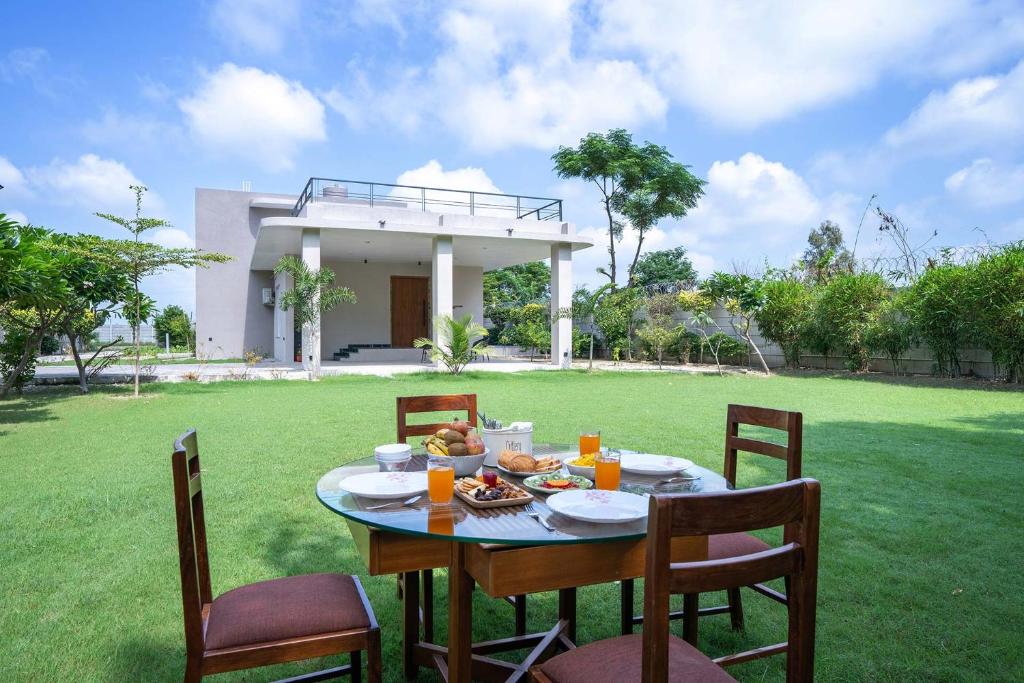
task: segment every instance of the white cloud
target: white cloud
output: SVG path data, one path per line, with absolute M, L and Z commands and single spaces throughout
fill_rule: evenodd
M 401 173 L 396 180 L 396 184 L 450 189 L 457 190 L 500 193 L 502 192 L 493 182 L 482 168 L 474 167 L 466 167 L 445 171 L 440 163 L 436 160 L 430 160 L 423 166 Z
M 194 247 L 194 240 L 188 233 L 180 229 L 174 228 L 159 228 L 148 235 L 147 240 L 165 247 L 172 248 L 190 248 Z
M 100 118 L 87 120 L 81 127 L 82 136 L 89 143 L 99 145 L 122 145 L 128 142 L 134 146 L 152 146 L 159 143 L 166 143 L 181 135 L 180 129 L 156 118 L 143 115 L 125 114 L 115 109 L 107 109 Z
M 675 99 L 699 110 L 718 123 L 749 128 L 833 102 L 869 88 L 887 73 L 953 75 L 984 66 L 994 59 L 1019 52 L 1024 43 L 1024 23 L 1011 2 L 996 2 L 980 7 L 966 0 L 923 0 L 894 3 L 884 0 L 867 0 L 855 3 L 732 3 L 709 0 L 681 4 L 672 0 L 647 1 L 611 0 L 598 8 L 598 43 L 638 57 L 657 80 Z
M 28 220 L 27 216 L 23 213 L 19 211 L 15 210 L 10 210 L 5 212 L 7 216 L 7 218 L 23 225 L 28 224 Z
M 200 143 L 207 145 L 212 149 L 261 163 L 270 171 L 288 170 L 293 167 L 296 148 L 302 144 L 326 140 L 324 108 L 321 102 L 300 83 L 254 68 L 243 68 L 226 62 L 215 72 L 205 74 L 203 81 L 192 96 L 179 100 L 179 107 L 185 114 L 190 130 Z
M 211 26 L 226 44 L 234 48 L 240 48 L 263 54 L 275 54 L 281 51 L 289 38 L 301 36 L 303 32 L 299 23 L 299 15 L 300 3 L 295 0 L 219 0 L 212 6 L 209 19 Z
M 77 205 L 90 211 L 113 211 L 134 208 L 134 195 L 128 186 L 144 184 L 123 164 L 115 160 L 102 158 L 92 153 L 82 155 L 74 163 L 55 158 L 48 166 L 28 168 L 26 175 L 35 194 L 49 202 Z M 159 211 L 164 207 L 157 193 L 148 192 L 144 201 L 148 212 Z
M 951 194 L 979 207 L 992 207 L 1024 201 L 1024 165 L 1010 166 L 1003 166 L 988 158 L 976 159 L 971 165 L 954 172 L 945 181 L 945 187 Z
M 888 131 L 885 136 L 885 143 L 894 149 L 911 147 L 922 153 L 942 154 L 982 146 L 1015 144 L 1019 146 L 1024 139 L 1024 118 L 1021 114 L 1024 109 L 1024 60 L 1005 75 L 985 76 L 958 81 L 947 90 L 932 92 L 905 121 Z
M 632 127 L 663 119 L 668 105 L 650 78 L 629 59 L 606 59 L 576 48 L 574 30 L 585 43 L 585 24 L 581 10 L 567 0 L 497 0 L 489 3 L 459 2 L 440 16 L 438 41 L 444 47 L 434 61 L 423 67 L 397 67 L 384 77 L 372 79 L 356 68 L 345 86 L 333 89 L 324 99 L 353 126 L 376 120 L 409 133 L 425 125 L 440 124 L 469 142 L 474 148 L 487 151 L 523 146 L 547 149 L 561 143 L 570 143 L 587 132 L 615 126 Z M 395 84 L 384 88 L 372 84 L 378 81 Z
M 8 194 L 4 197 L 25 195 L 28 191 L 25 176 L 18 168 L 5 157 L 0 156 L 0 185 L 4 186 L 4 192 Z

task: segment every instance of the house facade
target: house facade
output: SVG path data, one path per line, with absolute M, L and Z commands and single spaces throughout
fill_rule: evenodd
M 471 316 L 483 323 L 483 273 L 500 267 L 550 258 L 552 273 L 552 363 L 567 367 L 571 359 L 571 320 L 556 313 L 572 305 L 572 252 L 592 246 L 592 241 L 576 234 L 575 225 L 563 221 L 561 200 L 555 199 L 351 181 L 311 178 L 299 196 L 198 188 L 195 197 L 196 247 L 233 256 L 232 261 L 196 271 L 196 324 L 198 352 L 210 358 L 236 358 L 253 349 L 283 362 L 339 361 L 411 362 L 420 359 L 420 351 L 412 348 L 414 338 L 435 336 L 432 322 L 437 315 Z M 293 313 L 280 308 L 281 294 L 292 286 L 288 276 L 274 274 L 273 268 L 284 255 L 296 255 L 313 269 L 328 267 L 336 274 L 336 283 L 353 289 L 358 302 L 341 305 L 321 316 L 319 347 L 315 349 L 295 326 Z

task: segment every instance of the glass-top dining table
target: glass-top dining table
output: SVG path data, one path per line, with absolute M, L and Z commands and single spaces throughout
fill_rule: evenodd
M 412 504 L 355 496 L 341 488 L 340 483 L 349 476 L 380 471 L 373 457 L 359 459 L 325 473 L 317 483 L 316 494 L 322 504 L 347 520 L 356 545 L 373 574 L 397 573 L 404 576 L 404 666 L 407 677 L 414 677 L 419 666 L 435 666 L 448 681 L 522 679 L 528 667 L 559 642 L 568 648 L 575 637 L 575 593 L 578 586 L 642 577 L 647 519 L 621 523 L 594 523 L 575 520 L 557 513 L 546 505 L 547 494 L 531 491 L 535 498 L 529 505 L 478 509 L 456 497 L 447 505 L 430 504 L 426 491 Z M 471 598 L 474 582 L 495 597 L 559 590 L 559 623 L 550 631 L 483 643 L 471 643 Z M 432 607 L 425 606 L 426 638 L 419 638 L 418 573 L 440 567 L 448 568 L 449 637 L 447 647 L 432 643 Z M 718 491 L 730 488 L 726 480 L 716 472 L 694 465 L 683 473 L 691 480 L 666 484 L 667 475 L 647 476 L 623 472 L 619 489 L 640 495 Z M 679 539 L 672 552 L 677 561 L 706 559 L 706 538 Z M 488 657 L 488 653 L 533 646 L 533 651 L 519 665 Z M 534 455 L 570 456 L 574 448 L 556 444 L 534 444 Z M 404 471 L 411 472 L 426 470 L 427 455 L 416 451 Z M 522 478 L 498 471 L 499 476 L 523 488 Z

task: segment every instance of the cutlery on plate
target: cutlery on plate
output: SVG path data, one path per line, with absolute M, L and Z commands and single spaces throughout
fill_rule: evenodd
M 693 476 L 679 476 L 666 479 L 660 481 L 655 485 L 663 485 L 683 483 L 697 480 L 701 478 L 700 474 Z
M 423 495 L 417 495 L 399 503 L 399 507 L 411 505 L 420 499 Z M 397 501 L 392 501 L 390 502 L 364 508 L 364 510 L 368 511 L 380 509 L 397 503 Z
M 525 510 L 527 515 L 539 523 L 550 532 L 555 532 L 554 528 L 547 523 L 534 508 L 532 502 L 526 506 Z

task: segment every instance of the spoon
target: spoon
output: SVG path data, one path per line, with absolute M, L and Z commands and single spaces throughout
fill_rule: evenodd
M 659 481 L 656 485 L 665 485 L 676 484 L 694 481 L 700 479 L 702 475 L 698 475 L 692 476 L 679 476 Z
M 395 504 L 395 500 L 390 502 L 364 508 L 364 510 L 368 511 L 380 509 Z M 411 505 L 420 499 L 423 495 L 418 495 L 401 502 L 399 506 L 406 506 Z

